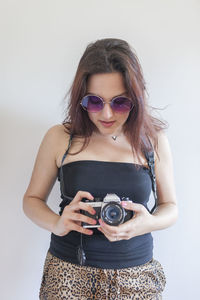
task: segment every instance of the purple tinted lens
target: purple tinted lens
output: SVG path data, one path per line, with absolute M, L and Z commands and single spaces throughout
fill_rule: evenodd
M 133 103 L 128 98 L 124 97 L 118 97 L 114 99 L 113 100 L 111 104 L 112 109 L 117 112 L 122 113 L 128 112 L 132 109 L 133 105 Z
M 103 109 L 103 102 L 99 97 L 91 95 L 87 95 L 89 96 L 85 96 L 82 101 L 82 106 L 89 112 L 97 112 Z

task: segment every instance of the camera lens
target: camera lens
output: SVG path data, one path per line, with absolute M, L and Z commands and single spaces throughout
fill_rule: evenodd
M 110 202 L 103 207 L 101 211 L 101 217 L 104 222 L 110 225 L 116 226 L 122 223 L 124 219 L 125 215 L 124 210 L 121 206 L 121 205 L 114 202 Z

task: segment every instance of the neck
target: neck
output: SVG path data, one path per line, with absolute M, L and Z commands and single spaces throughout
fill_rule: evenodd
M 123 138 L 124 136 L 124 134 L 122 133 L 104 134 L 98 133 L 93 133 L 93 136 L 97 138 L 98 138 L 102 139 L 101 138 L 105 140 L 105 139 L 107 140 L 111 140 L 112 142 L 112 140 L 116 142 L 117 140 Z

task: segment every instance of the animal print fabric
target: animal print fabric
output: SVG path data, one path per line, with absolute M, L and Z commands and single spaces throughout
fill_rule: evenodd
M 98 299 L 103 300 L 124 300 L 131 299 L 138 300 L 147 299 L 158 300 L 162 299 L 162 292 L 164 289 L 166 282 L 165 274 L 161 265 L 157 260 L 153 259 L 149 262 L 140 266 L 133 267 L 122 269 L 103 269 L 86 266 L 81 266 L 64 261 L 54 256 L 48 250 L 44 265 L 42 278 L 39 295 L 39 300 L 94 300 Z

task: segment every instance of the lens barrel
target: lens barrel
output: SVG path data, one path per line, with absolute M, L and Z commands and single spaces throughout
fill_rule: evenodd
M 115 202 L 109 202 L 109 203 L 103 206 L 101 210 L 101 217 L 103 221 L 109 225 L 116 226 L 117 226 L 122 223 L 123 223 L 125 216 L 126 215 L 125 212 L 124 208 L 119 204 Z

